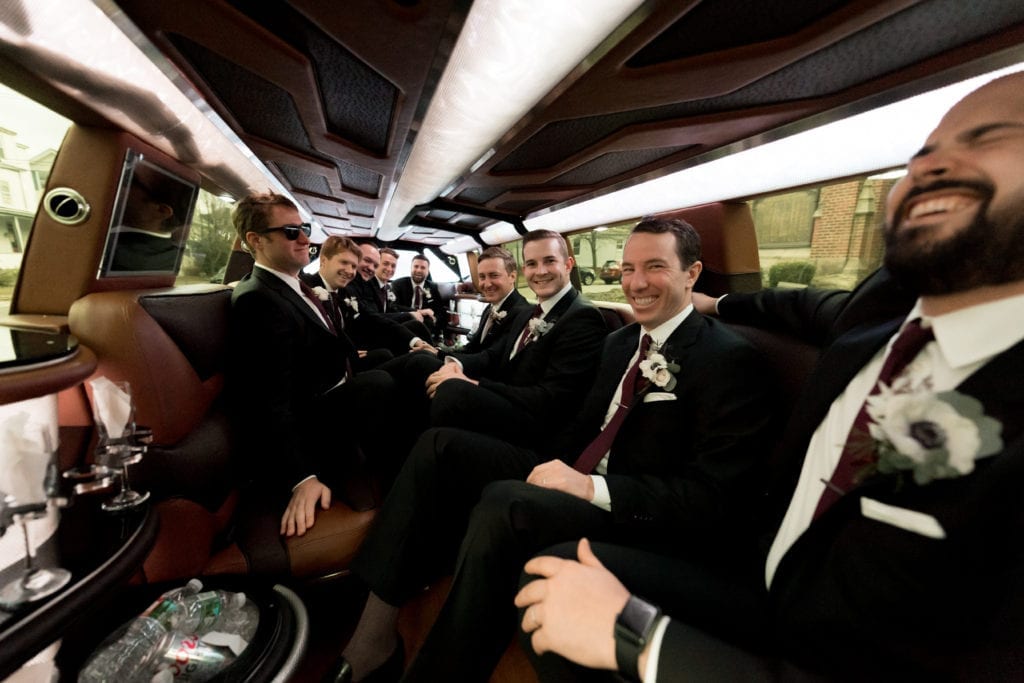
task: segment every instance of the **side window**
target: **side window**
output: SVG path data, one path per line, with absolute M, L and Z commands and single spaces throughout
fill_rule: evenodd
M 851 289 L 881 264 L 884 248 L 883 230 L 885 197 L 902 173 L 887 173 L 791 192 L 777 194 L 749 201 L 757 235 L 763 287 L 815 287 Z
M 0 83 L 0 316 L 7 313 L 36 212 L 58 148 L 71 122 Z
M 175 284 L 188 284 L 202 282 L 222 283 L 230 253 L 236 235 L 231 220 L 233 201 L 212 194 L 201 189 L 193 215 L 184 257 Z

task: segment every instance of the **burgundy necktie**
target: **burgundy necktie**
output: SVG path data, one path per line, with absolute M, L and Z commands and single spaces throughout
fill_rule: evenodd
M 866 459 L 875 456 L 874 448 L 867 448 L 869 431 L 868 426 L 870 421 L 865 400 L 853 423 L 842 453 L 830 480 L 819 501 L 814 514 L 815 519 L 857 483 L 857 473 L 867 463 Z M 933 329 L 922 327 L 918 318 L 907 323 L 895 341 L 884 363 L 878 379 L 869 393 L 869 397 L 879 394 L 879 384 L 891 385 L 893 381 L 934 337 Z
M 415 292 L 413 306 L 414 310 L 420 310 L 422 303 L 422 290 L 419 285 L 415 285 Z
M 387 285 L 385 284 L 379 288 L 378 295 L 379 300 L 381 309 L 381 312 L 386 312 L 387 304 Z
M 300 280 L 300 289 L 305 297 L 311 301 L 321 315 L 327 327 L 332 333 L 336 334 L 336 330 L 331 318 L 322 303 L 311 288 L 305 283 Z
M 534 309 L 530 318 L 524 328 L 519 338 L 516 348 L 516 353 L 520 352 L 529 342 L 532 336 L 529 321 L 542 317 L 543 312 L 540 304 L 537 304 Z
M 336 290 L 330 293 L 328 300 L 330 304 L 329 312 L 337 330 L 344 330 L 345 326 L 344 319 L 338 298 L 340 291 Z
M 598 435 L 585 449 L 573 464 L 573 468 L 585 474 L 590 474 L 603 457 L 610 449 L 615 437 L 627 414 L 636 403 L 635 398 L 649 383 L 646 379 L 641 377 L 638 383 L 640 361 L 645 359 L 652 342 L 650 335 L 645 334 L 641 341 L 639 353 L 636 360 L 628 369 L 622 382 L 622 389 L 618 407 L 611 419 Z

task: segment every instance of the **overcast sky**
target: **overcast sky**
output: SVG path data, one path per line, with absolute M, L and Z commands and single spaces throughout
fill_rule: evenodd
M 16 132 L 18 142 L 29 147 L 29 153 L 25 156 L 30 157 L 48 148 L 57 149 L 70 122 L 69 121 L 5 86 L 0 83 L 0 126 Z

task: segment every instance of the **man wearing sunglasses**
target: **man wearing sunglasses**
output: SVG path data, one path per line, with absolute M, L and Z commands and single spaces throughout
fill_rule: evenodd
M 350 480 L 358 460 L 359 444 L 337 438 L 337 432 L 323 427 L 346 418 L 363 427 L 359 433 L 372 434 L 385 427 L 366 406 L 380 405 L 394 389 L 389 374 L 373 370 L 352 374 L 358 359 L 357 350 L 343 329 L 338 330 L 316 295 L 297 276 L 309 259 L 309 225 L 303 224 L 295 206 L 285 197 L 269 193 L 248 196 L 237 204 L 233 219 L 240 241 L 256 260 L 252 272 L 241 280 L 233 292 L 229 322 L 230 350 L 226 381 L 230 411 L 238 427 L 243 452 L 252 464 L 258 498 L 285 508 L 280 527 L 282 535 L 301 535 L 314 524 L 317 505 L 327 510 L 335 493 Z M 315 362 L 317 370 L 310 373 L 310 363 Z

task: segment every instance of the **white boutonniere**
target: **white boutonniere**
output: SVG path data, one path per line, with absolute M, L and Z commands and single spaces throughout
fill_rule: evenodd
M 954 478 L 972 472 L 976 460 L 1002 451 L 1001 422 L 984 414 L 982 403 L 975 398 L 955 391 L 935 392 L 928 390 L 931 381 L 926 381 L 913 388 L 906 381 L 894 383 L 894 387 L 880 386 L 880 392 L 867 398 L 869 451 L 860 458 L 865 464 L 856 479 L 861 480 L 876 472 L 883 474 L 911 472 L 917 485 L 927 484 L 936 479 Z
M 328 301 L 330 297 L 330 294 L 325 288 L 317 286 L 312 288 L 313 293 L 315 294 L 320 301 Z
M 543 318 L 538 317 L 530 319 L 528 325 L 531 340 L 535 341 L 551 330 L 554 323 L 543 320 Z
M 492 309 L 489 315 L 492 324 L 499 324 L 504 321 L 507 316 L 508 311 L 504 310 Z
M 347 306 L 352 309 L 354 313 L 358 314 L 359 310 L 359 305 L 357 297 L 353 296 L 350 296 L 343 299 L 343 303 Z
M 431 291 L 429 288 L 424 287 L 423 290 L 423 297 L 425 302 L 429 302 L 432 300 L 432 296 Z
M 393 291 L 390 283 L 388 283 L 386 287 L 386 297 L 389 302 L 393 302 L 396 301 L 396 296 Z
M 643 377 L 648 380 L 650 384 L 670 393 L 678 383 L 675 375 L 680 369 L 679 365 L 667 359 L 655 345 L 648 350 L 644 360 L 640 362 L 640 371 Z

